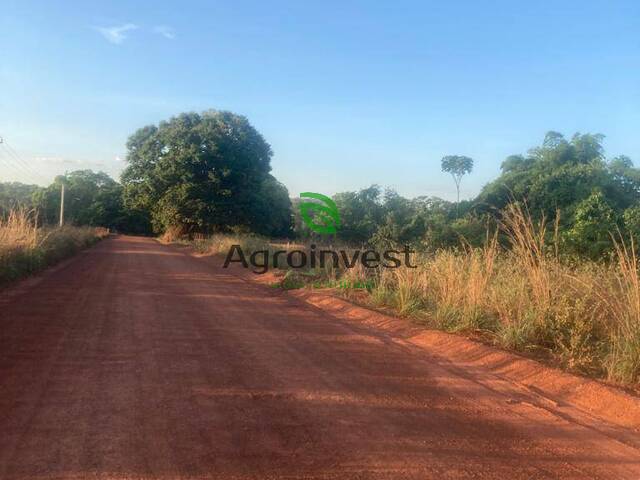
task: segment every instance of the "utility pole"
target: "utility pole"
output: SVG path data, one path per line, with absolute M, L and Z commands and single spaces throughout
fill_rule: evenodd
M 65 187 L 64 180 L 61 184 L 61 193 L 60 212 L 59 225 L 61 228 L 64 224 L 64 203 L 65 191 Z

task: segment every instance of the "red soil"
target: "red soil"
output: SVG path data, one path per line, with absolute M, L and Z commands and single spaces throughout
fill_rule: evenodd
M 384 328 L 384 320 L 359 321 L 345 319 L 354 313 L 322 310 L 288 294 L 248 282 L 236 274 L 149 239 L 121 237 L 105 241 L 38 279 L 0 294 L 0 479 L 106 478 L 119 479 L 274 478 L 509 478 L 640 478 L 640 444 L 633 412 L 614 418 L 605 414 L 616 409 L 596 407 L 592 412 L 564 397 L 559 400 L 535 389 L 533 383 L 496 374 L 497 368 L 472 357 L 479 352 L 459 350 L 457 344 L 416 338 Z M 639 405 L 632 400 L 618 404 L 624 410 Z

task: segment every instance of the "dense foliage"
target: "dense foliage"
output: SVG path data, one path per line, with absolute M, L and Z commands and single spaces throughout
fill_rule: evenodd
M 84 170 L 59 177 L 47 188 L 11 183 L 0 184 L 0 215 L 17 205 L 37 210 L 39 222 L 53 224 L 58 222 L 61 183 L 66 187 L 65 208 L 67 222 L 79 225 L 105 226 L 119 231 L 137 233 L 163 232 L 170 229 L 183 234 L 220 232 L 252 232 L 270 236 L 309 238 L 318 237 L 301 222 L 296 198 L 292 202 L 285 187 L 270 174 L 271 148 L 245 118 L 229 112 L 208 111 L 201 114 L 182 114 L 156 126 L 147 126 L 134 133 L 128 141 L 128 165 L 119 184 L 105 174 Z M 407 245 L 426 251 L 460 245 L 461 241 L 474 245 L 484 244 L 488 228 L 495 228 L 501 221 L 502 210 L 511 203 L 520 203 L 535 219 L 550 224 L 548 230 L 564 253 L 595 259 L 608 255 L 612 249 L 611 234 L 640 236 L 640 169 L 635 168 L 630 158 L 622 155 L 607 161 L 602 144 L 604 136 L 596 134 L 576 134 L 568 140 L 556 132 L 548 132 L 541 145 L 524 154 L 510 155 L 501 165 L 501 175 L 485 186 L 476 198 L 455 203 L 428 196 L 409 199 L 374 185 L 356 192 L 342 192 L 334 196 L 341 218 L 341 227 L 331 239 L 351 244 L 369 244 L 378 246 Z M 469 157 L 447 156 L 442 159 L 443 169 L 452 174 L 458 186 L 461 176 L 470 173 L 474 163 Z
M 123 213 L 121 198 L 122 187 L 105 173 L 95 173 L 89 170 L 81 170 L 72 172 L 64 176 L 57 177 L 49 187 L 37 191 L 33 196 L 33 203 L 39 212 L 40 220 L 46 223 L 56 223 L 59 217 L 61 184 L 65 184 L 65 218 L 68 223 L 80 225 L 97 225 L 114 228 L 120 223 L 120 217 Z
M 391 191 L 383 192 L 379 187 L 373 186 L 360 191 L 339 193 L 335 196 L 342 218 L 342 227 L 338 233 L 339 239 L 351 243 L 365 243 L 383 245 L 410 244 L 423 250 L 434 250 L 444 247 L 459 245 L 461 241 L 480 246 L 486 239 L 487 227 L 495 226 L 501 221 L 502 211 L 511 203 L 519 203 L 538 221 L 542 220 L 549 223 L 549 235 L 557 234 L 557 242 L 564 253 L 598 259 L 612 250 L 612 235 L 640 235 L 640 172 L 627 156 L 620 156 L 607 161 L 602 147 L 603 135 L 575 134 L 569 141 L 557 132 L 549 132 L 545 137 L 542 145 L 532 149 L 525 155 L 511 155 L 503 162 L 501 175 L 483 188 L 476 199 L 460 202 L 459 209 L 456 204 L 432 197 L 420 197 L 408 200 Z M 473 162 L 468 157 L 449 156 L 443 158 L 443 169 L 457 176 L 457 181 L 472 168 Z M 302 237 L 312 235 L 296 220 L 296 229 Z M 554 223 L 557 219 L 557 233 Z
M 34 211 L 40 224 L 55 224 L 59 222 L 61 191 L 63 183 L 65 188 L 65 223 L 78 225 L 103 226 L 121 232 L 145 234 L 153 232 L 160 233 L 170 229 L 185 234 L 235 230 L 285 237 L 291 234 L 291 203 L 287 189 L 270 174 L 271 148 L 245 118 L 228 112 L 208 111 L 201 114 L 191 113 L 183 114 L 157 126 L 147 126 L 134 133 L 128 141 L 128 164 L 119 184 L 105 173 L 80 170 L 58 177 L 46 188 L 15 183 L 0 183 L 0 219 L 15 207 Z
M 337 234 L 337 239 L 348 244 L 369 244 L 381 247 L 388 247 L 394 245 L 410 245 L 421 250 L 431 250 L 459 245 L 461 238 L 480 240 L 486 235 L 488 218 L 469 214 L 459 218 L 456 212 L 456 204 L 436 197 L 420 197 L 413 199 L 407 199 L 390 189 L 383 191 L 377 184 L 356 192 L 345 192 L 337 194 L 334 198 L 340 212 L 342 225 Z M 296 218 L 296 231 L 300 237 L 307 238 L 314 235 Z M 471 202 L 465 201 L 460 204 L 460 211 L 469 211 Z
M 193 113 L 182 114 L 156 126 L 147 126 L 137 131 L 128 141 L 128 166 L 122 176 L 126 205 L 148 211 L 155 231 L 160 232 L 176 228 L 183 233 L 225 231 L 235 228 L 271 235 L 288 235 L 290 228 L 290 203 L 286 189 L 269 174 L 272 151 L 264 139 L 250 124 L 246 118 L 229 112 L 208 111 L 201 114 Z
M 27 185 L 17 182 L 9 182 L 5 183 L 0 183 L 0 217 L 5 217 L 12 210 L 22 208 L 31 208 L 33 204 L 33 200 L 32 198 L 35 192 L 38 191 L 39 187 L 35 185 Z
M 476 201 L 477 211 L 491 211 L 500 210 L 513 201 L 526 201 L 531 214 L 553 220 L 558 211 L 560 216 L 559 229 L 562 241 L 567 250 L 594 258 L 611 249 L 611 234 L 624 233 L 637 233 L 637 224 L 633 222 L 640 202 L 640 172 L 627 156 L 619 156 L 607 162 L 602 145 L 604 135 L 576 134 L 568 141 L 561 134 L 551 131 L 545 137 L 542 146 L 530 150 L 527 156 L 517 155 L 511 156 L 502 163 L 502 175 L 483 189 Z

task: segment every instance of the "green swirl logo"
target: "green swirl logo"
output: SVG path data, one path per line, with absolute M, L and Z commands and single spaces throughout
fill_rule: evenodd
M 337 229 L 340 225 L 340 216 L 335 202 L 330 198 L 321 194 L 310 192 L 304 192 L 300 194 L 300 198 L 307 198 L 317 200 L 313 201 L 301 202 L 299 206 L 302 219 L 307 226 L 316 233 L 325 234 L 331 234 L 336 233 Z M 312 216 L 312 211 L 315 214 Z

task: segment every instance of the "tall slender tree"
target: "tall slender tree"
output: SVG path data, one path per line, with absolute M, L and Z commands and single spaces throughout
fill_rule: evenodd
M 460 185 L 462 177 L 472 171 L 473 167 L 473 161 L 470 157 L 458 155 L 443 156 L 441 163 L 442 171 L 451 174 L 455 182 L 457 194 L 456 211 L 458 213 L 458 209 L 460 190 Z

